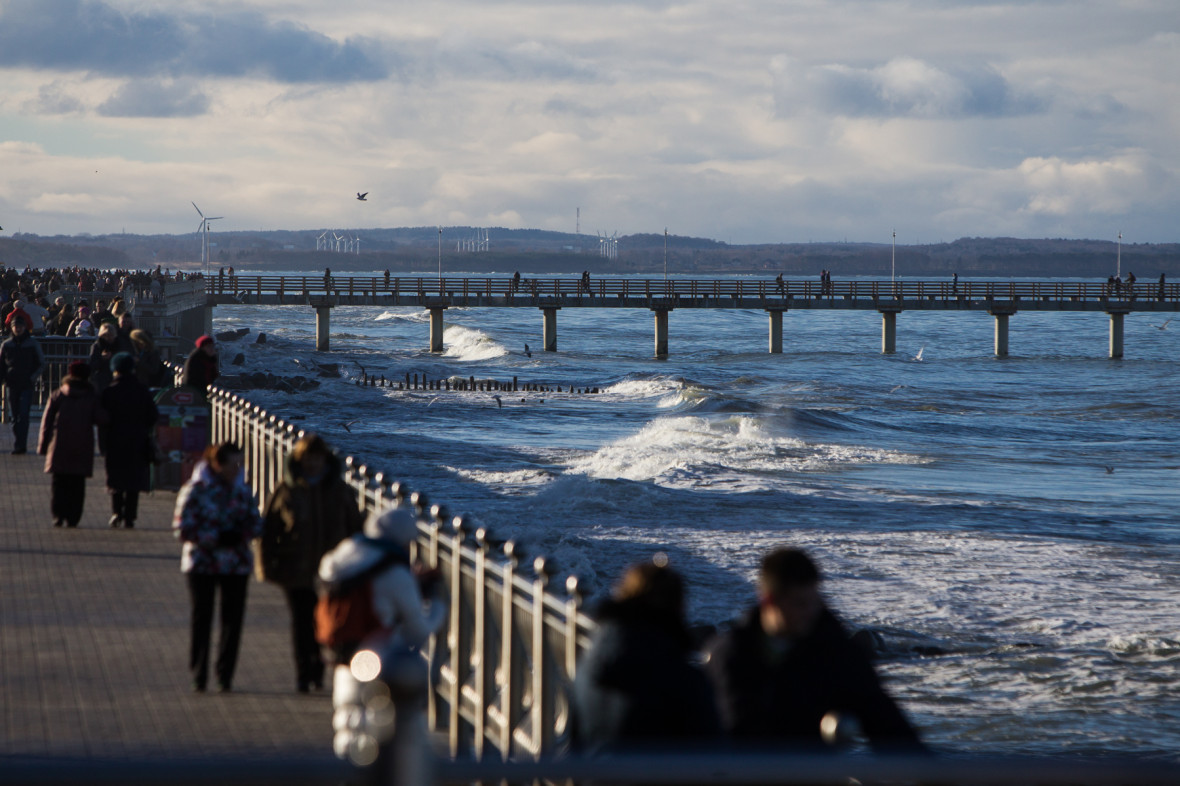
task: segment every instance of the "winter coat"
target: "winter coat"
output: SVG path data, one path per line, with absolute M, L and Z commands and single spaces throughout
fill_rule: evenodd
M 261 577 L 287 588 L 312 588 L 322 556 L 349 536 L 360 532 L 364 522 L 364 516 L 359 509 L 355 492 L 343 481 L 339 459 L 333 455 L 328 460 L 324 476 L 311 485 L 301 476 L 299 464 L 288 456 L 284 480 L 275 490 L 267 504 L 260 547 Z
M 145 348 L 138 354 L 136 366 L 136 375 L 146 386 L 154 388 L 167 386 L 168 378 L 166 369 L 163 364 L 158 351 L 154 348 Z
M 192 475 L 178 493 L 172 527 L 177 538 L 183 543 L 181 565 L 182 572 L 189 573 L 223 575 L 249 575 L 253 569 L 253 553 L 250 542 L 261 535 L 262 523 L 253 493 L 240 475 L 230 484 L 214 473 L 206 462 L 202 461 L 195 468 Z
M 88 360 L 91 370 L 91 382 L 101 393 L 111 382 L 114 376 L 109 363 L 118 350 L 117 342 L 108 342 L 99 337 L 92 344 Z
M 202 392 L 219 377 L 218 356 L 209 357 L 201 348 L 196 348 L 187 358 L 183 368 L 182 385 L 196 388 Z
M 24 390 L 33 386 L 34 382 L 40 375 L 44 361 L 44 356 L 37 340 L 27 333 L 19 339 L 14 336 L 0 344 L 0 383 L 7 385 L 12 391 Z
M 108 488 L 123 491 L 147 491 L 150 487 L 149 471 L 151 451 L 149 440 L 155 428 L 159 415 L 158 410 L 148 389 L 132 374 L 120 374 L 115 377 L 114 382 L 101 393 L 101 402 L 109 417 L 105 461 Z
M 107 416 L 101 405 L 98 394 L 88 380 L 67 377 L 59 389 L 52 394 L 43 414 L 40 431 L 38 453 L 46 456 L 44 473 L 91 476 L 93 469 L 95 446 L 94 426 L 106 424 Z
M 574 718 L 572 742 L 576 749 L 591 752 L 661 748 L 693 742 L 705 742 L 718 739 L 721 731 L 712 688 L 704 672 L 692 662 L 691 639 L 679 621 L 655 614 L 634 601 L 605 601 L 598 614 L 599 624 L 591 646 L 579 664 L 573 690 Z
M 839 620 L 825 608 L 813 631 L 776 652 L 775 643 L 762 631 L 759 607 L 754 607 L 711 645 L 708 667 L 718 692 L 718 702 L 725 730 L 738 740 L 751 743 L 823 750 L 820 721 L 831 710 L 856 717 L 874 750 L 924 750 L 917 735 L 893 700 L 884 692 L 866 652 L 851 640 Z
M 368 643 L 384 650 L 421 647 L 432 633 L 438 632 L 446 621 L 446 604 L 440 600 L 432 600 L 428 611 L 423 610 L 423 598 L 416 579 L 407 565 L 398 563 L 387 568 L 372 579 L 371 586 L 373 611 L 382 628 L 375 638 L 380 640 Z M 388 547 L 363 534 L 357 534 L 343 541 L 322 557 L 317 576 L 325 584 L 339 583 L 366 571 L 373 567 L 387 555 Z M 401 543 L 393 546 L 404 547 Z

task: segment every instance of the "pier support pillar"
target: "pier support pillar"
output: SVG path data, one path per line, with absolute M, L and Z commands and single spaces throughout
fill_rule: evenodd
M 668 355 L 668 316 L 671 310 L 665 309 L 653 309 L 655 317 L 655 355 L 658 357 L 664 357 Z
M 203 333 L 206 335 L 212 335 L 213 331 L 213 327 L 214 307 L 210 306 L 206 306 L 203 310 Z
M 432 307 L 428 309 L 430 313 L 429 346 L 429 352 L 443 352 L 444 348 L 443 339 L 444 328 L 443 319 L 443 313 L 447 307 Z
M 1013 312 L 997 312 L 991 312 L 995 320 L 994 345 L 995 357 L 1007 357 L 1009 353 L 1009 318 Z
M 881 310 L 882 318 L 882 353 L 887 354 L 892 354 L 896 352 L 896 322 L 898 311 L 894 310 Z
M 557 307 L 544 307 L 541 309 L 543 316 L 543 327 L 542 344 L 544 351 L 557 352 Z
M 1124 353 L 1124 321 L 1125 313 L 1121 312 L 1109 312 L 1110 321 L 1109 336 L 1109 350 L 1110 358 L 1115 359 L 1122 358 Z
M 316 306 L 316 351 L 328 351 L 330 347 L 330 306 Z
M 783 310 L 775 310 L 768 310 L 769 322 L 769 352 L 772 354 L 782 354 L 782 332 Z

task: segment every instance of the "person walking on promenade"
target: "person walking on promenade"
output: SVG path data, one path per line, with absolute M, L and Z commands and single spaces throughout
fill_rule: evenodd
M 656 561 L 636 565 L 627 570 L 611 597 L 597 610 L 598 627 L 590 648 L 580 662 L 573 688 L 573 747 L 589 753 L 700 743 L 718 739 L 721 729 L 711 685 L 705 673 L 691 661 L 693 643 L 684 619 L 684 593 L 682 577 L 666 566 L 666 557 L 657 554 Z
M 362 530 L 364 517 L 358 506 L 357 497 L 341 476 L 341 462 L 320 436 L 310 435 L 298 439 L 287 459 L 284 480 L 275 490 L 267 504 L 260 547 L 260 578 L 280 585 L 285 593 L 291 617 L 291 631 L 298 691 L 305 694 L 311 686 L 322 690 L 325 666 L 315 635 L 314 611 L 317 599 L 314 583 L 321 557 L 342 541 Z
M 318 577 L 330 597 L 333 590 L 352 585 L 367 588 L 376 627 L 362 634 L 359 639 L 329 643 L 317 609 L 317 636 L 332 664 L 334 750 L 339 757 L 346 758 L 356 738 L 349 719 L 365 713 L 360 684 L 353 675 L 349 665 L 354 654 L 361 649 L 374 649 L 386 660 L 415 653 L 432 633 L 440 631 L 447 619 L 447 605 L 440 582 L 432 581 L 430 572 L 424 577 L 416 577 L 410 563 L 409 548 L 418 535 L 417 516 L 412 506 L 402 505 L 380 513 L 372 512 L 367 519 L 362 533 L 344 540 L 324 556 L 318 568 Z M 420 580 L 431 594 L 429 607 L 425 610 Z
M 29 332 L 24 320 L 15 320 L 12 327 L 12 336 L 0 344 L 0 383 L 6 387 L 10 418 L 13 424 L 14 444 L 12 454 L 19 455 L 27 453 L 27 442 L 34 385 L 41 375 L 44 359 L 40 344 Z
M 137 376 L 135 359 L 128 353 L 122 352 L 115 355 L 111 362 L 114 380 L 101 394 L 101 403 L 109 418 L 107 426 L 108 438 L 105 459 L 107 489 L 111 496 L 111 516 L 108 523 L 111 528 L 133 528 L 137 518 L 139 493 L 150 489 L 151 435 L 155 428 L 159 414 L 150 392 Z
M 186 575 L 190 599 L 191 631 L 189 667 L 193 692 L 205 692 L 207 682 L 215 595 L 219 590 L 221 623 L 215 673 L 219 692 L 230 692 L 232 686 L 240 644 L 249 577 L 253 571 L 253 554 L 250 542 L 261 535 L 262 524 L 256 499 L 243 477 L 243 451 L 231 441 L 209 445 L 189 480 L 178 493 L 172 527 L 177 538 L 183 543 L 181 569 Z
M 213 383 L 219 375 L 219 366 L 217 348 L 213 338 L 207 335 L 203 335 L 196 340 L 194 349 L 187 358 L 183 368 L 182 385 L 196 388 L 204 394 L 207 387 Z
M 898 707 L 882 688 L 866 652 L 850 638 L 835 615 L 827 607 L 819 590 L 820 570 L 802 550 L 780 548 L 763 557 L 759 582 L 759 603 L 710 646 L 708 668 L 716 686 L 723 725 L 735 741 L 757 745 L 785 745 L 803 749 L 822 749 L 821 721 L 832 712 L 856 717 L 875 751 L 925 751 L 918 736 Z
M 110 323 L 103 323 L 98 332 L 98 336 L 92 344 L 89 355 L 89 363 L 91 367 L 91 382 L 100 393 L 109 385 L 112 379 L 111 360 L 119 351 L 118 340 L 118 332 L 116 326 Z
M 136 363 L 136 376 L 149 388 L 158 388 L 167 386 L 168 374 L 150 333 L 143 329 L 136 329 L 131 332 L 131 337 Z
M 51 395 L 42 417 L 38 447 L 38 453 L 45 456 L 44 472 L 52 475 L 51 494 L 51 510 L 54 527 L 76 528 L 84 510 L 86 480 L 93 472 L 95 437 L 95 427 L 106 423 L 106 413 L 102 408 L 99 397 L 89 380 L 91 367 L 85 361 L 74 361 L 68 368 L 68 374 L 57 391 Z

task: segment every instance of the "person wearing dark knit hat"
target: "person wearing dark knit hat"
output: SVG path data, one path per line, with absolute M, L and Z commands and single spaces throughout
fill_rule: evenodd
M 107 415 L 90 380 L 91 369 L 87 361 L 75 361 L 68 366 L 68 374 L 57 391 L 51 395 L 43 414 L 37 452 L 46 457 L 44 471 L 52 475 L 51 494 L 51 509 L 54 527 L 77 527 L 84 509 L 86 480 L 92 474 L 95 449 L 95 426 L 106 425 Z
M 111 515 L 108 523 L 111 528 L 133 528 L 137 518 L 139 493 L 150 489 L 150 467 L 153 457 L 151 438 L 159 417 L 158 409 L 149 390 L 136 374 L 136 360 L 129 352 L 119 352 L 112 357 L 110 365 L 114 376 L 113 381 L 101 394 L 102 407 L 109 414 L 107 449 L 105 455 L 106 483 L 111 499 Z
M 219 366 L 217 348 L 213 338 L 207 335 L 202 335 L 195 343 L 195 348 L 185 362 L 182 378 L 182 385 L 196 388 L 203 394 L 208 386 L 212 384 L 219 375 Z

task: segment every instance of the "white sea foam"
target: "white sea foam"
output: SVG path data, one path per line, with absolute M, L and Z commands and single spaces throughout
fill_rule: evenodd
M 670 378 L 652 378 L 650 379 L 631 379 L 622 381 L 609 386 L 602 390 L 602 395 L 610 395 L 628 398 L 647 398 L 665 395 L 670 392 L 678 390 L 684 385 L 682 381 Z
M 648 481 L 671 487 L 701 487 L 724 485 L 736 489 L 753 490 L 780 486 L 784 474 L 830 469 L 845 465 L 872 463 L 912 463 L 916 457 L 892 451 L 845 445 L 809 444 L 799 439 L 769 434 L 759 419 L 749 416 L 731 416 L 726 418 L 676 417 L 656 419 L 635 434 L 605 446 L 592 454 L 573 459 L 568 471 L 597 478 Z
M 386 310 L 374 318 L 374 321 L 383 321 L 396 320 L 416 322 L 428 322 L 430 317 L 428 311 L 415 308 L 406 308 L 398 310 Z
M 489 336 L 480 331 L 456 325 L 452 325 L 445 328 L 444 334 L 445 356 L 464 361 L 477 361 L 493 359 L 507 355 L 508 350 Z
M 544 470 L 532 469 L 523 469 L 508 471 L 500 471 L 460 468 L 447 466 L 443 468 L 452 472 L 462 480 L 485 485 L 502 493 L 515 494 L 532 493 L 536 488 L 552 483 L 554 475 Z

